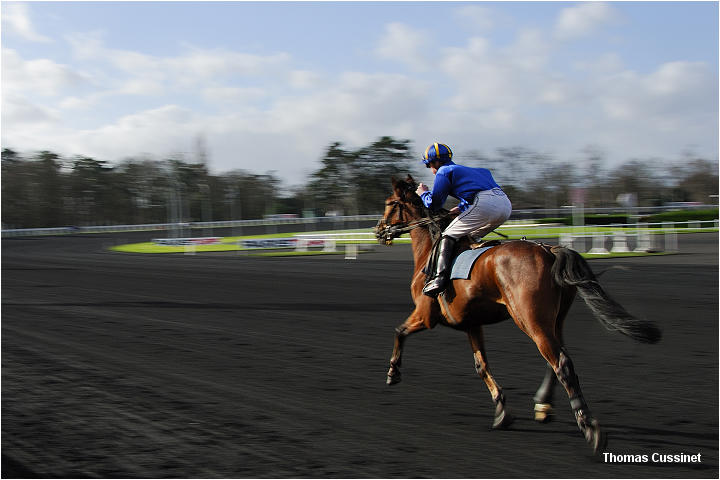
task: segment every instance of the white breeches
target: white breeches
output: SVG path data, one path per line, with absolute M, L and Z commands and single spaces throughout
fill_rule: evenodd
M 512 206 L 510 201 L 504 192 L 498 188 L 492 188 L 494 189 L 482 191 L 477 194 L 473 203 L 468 209 L 458 215 L 443 232 L 443 235 L 459 239 L 465 235 L 469 235 L 478 240 L 486 235 L 505 222 L 510 216 L 512 210 Z

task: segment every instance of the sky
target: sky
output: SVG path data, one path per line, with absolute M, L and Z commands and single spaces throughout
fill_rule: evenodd
M 498 148 L 523 147 L 544 153 L 559 161 L 583 162 L 589 151 L 601 153 L 608 167 L 638 158 L 676 164 L 693 155 L 716 161 L 718 154 L 718 2 L 14 2 L 1 2 L 2 25 L 2 147 L 25 153 L 48 149 L 64 156 L 84 155 L 114 163 L 130 157 L 160 159 L 184 155 L 189 162 L 198 158 L 199 144 L 204 145 L 210 169 L 217 174 L 240 168 L 255 173 L 273 172 L 287 185 L 303 185 L 331 143 L 340 141 L 348 149 L 362 148 L 384 135 L 411 140 L 418 159 L 425 146 L 437 141 L 450 145 L 458 159 L 477 153 L 491 157 Z

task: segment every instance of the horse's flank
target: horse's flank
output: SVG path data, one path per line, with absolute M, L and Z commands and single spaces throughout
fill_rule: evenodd
M 508 286 L 518 283 L 517 273 L 524 271 L 542 271 L 547 272 L 542 282 L 557 287 L 549 273 L 555 258 L 548 247 L 530 241 L 519 240 L 503 243 L 494 247 L 480 257 L 473 266 L 469 279 L 454 279 L 439 299 L 439 303 L 432 311 L 442 315 L 430 319 L 429 328 L 439 323 L 464 331 L 478 324 L 484 325 L 496 323 L 511 318 L 507 309 L 508 297 L 514 290 Z M 411 292 L 416 305 L 428 302 L 438 303 L 421 293 L 426 278 L 423 269 L 429 260 L 433 242 L 427 229 L 419 228 L 411 232 L 413 255 L 415 263 Z M 469 241 L 464 240 L 459 243 L 457 254 L 469 248 Z

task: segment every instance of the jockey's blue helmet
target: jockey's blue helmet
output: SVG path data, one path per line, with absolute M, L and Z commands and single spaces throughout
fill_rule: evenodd
M 445 163 L 452 159 L 452 151 L 449 146 L 436 142 L 429 146 L 425 151 L 423 155 L 423 162 L 428 169 L 432 161 L 437 160 L 441 161 L 441 163 Z

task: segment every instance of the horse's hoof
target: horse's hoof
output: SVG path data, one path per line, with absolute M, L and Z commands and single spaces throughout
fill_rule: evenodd
M 387 385 L 393 385 L 401 382 L 401 375 L 399 371 L 396 372 L 392 374 L 388 373 L 386 381 Z
M 554 416 L 554 412 L 551 404 L 547 403 L 536 403 L 534 409 L 534 420 L 541 423 L 546 423 L 551 421 L 553 416 Z
M 502 410 L 495 418 L 493 423 L 492 428 L 497 430 L 501 429 L 505 429 L 509 427 L 514 421 L 514 417 L 506 410 Z
M 607 443 L 607 435 L 601 430 L 597 421 L 593 419 L 590 424 L 586 427 L 585 434 L 586 439 L 589 445 L 592 447 L 594 455 L 599 455 L 606 449 Z

